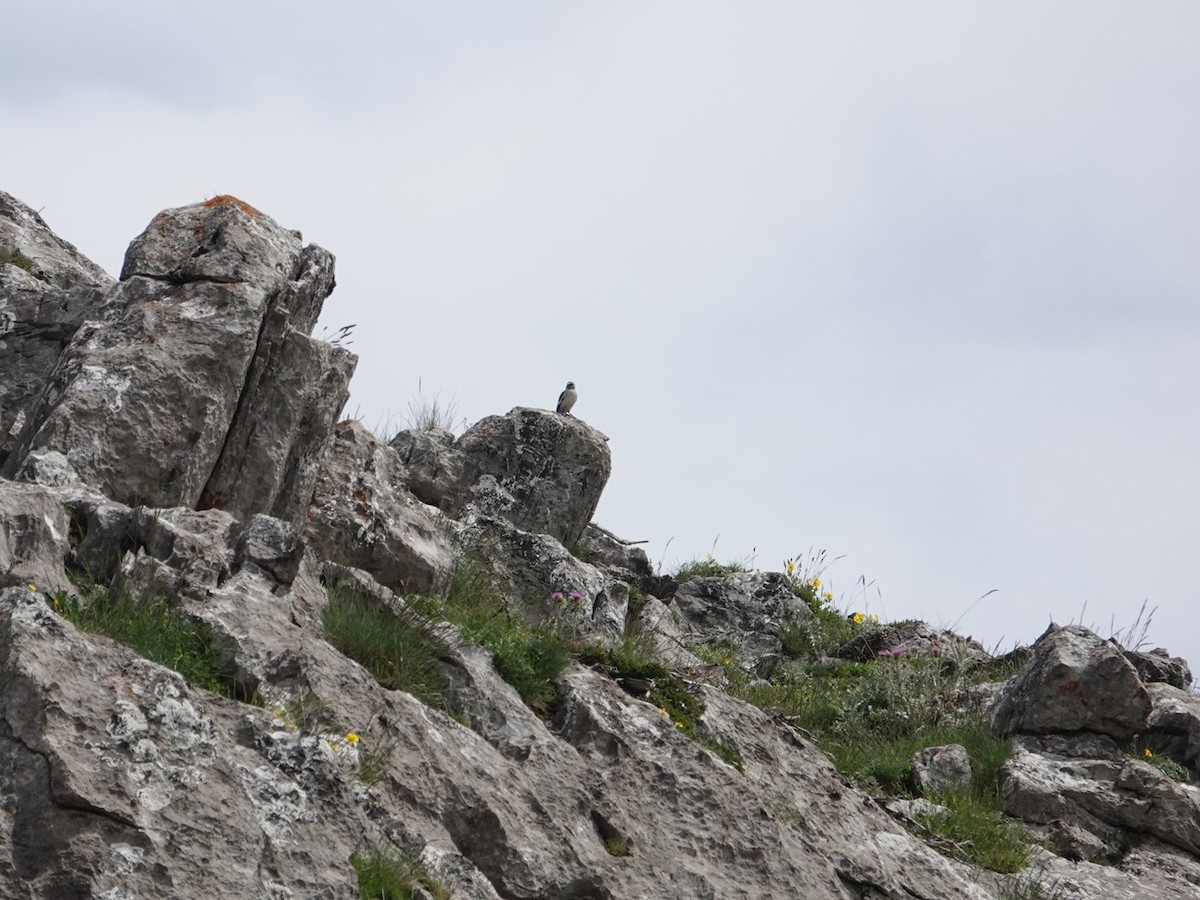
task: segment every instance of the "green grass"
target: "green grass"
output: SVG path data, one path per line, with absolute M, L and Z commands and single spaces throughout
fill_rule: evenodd
M 33 262 L 30 258 L 24 255 L 20 250 L 13 247 L 0 246 L 0 265 L 10 264 L 28 271 L 32 270 Z
M 951 844 L 968 860 L 993 871 L 1011 874 L 1027 867 L 1029 859 L 1029 835 L 1021 825 L 1006 817 L 999 811 L 1000 801 L 997 789 L 993 788 L 994 798 L 981 797 L 971 793 L 951 793 L 935 798 L 937 803 L 946 808 L 944 812 L 936 812 L 926 816 L 919 816 L 918 820 Z
M 674 580 L 681 584 L 693 578 L 719 576 L 748 571 L 746 563 L 735 561 L 720 563 L 710 554 L 702 559 L 692 560 L 679 566 L 673 575 Z
M 457 625 L 464 638 L 489 650 L 498 674 L 516 689 L 526 704 L 540 714 L 549 714 L 557 700 L 554 683 L 573 657 L 565 638 L 548 628 L 536 627 L 510 610 L 483 570 L 474 564 L 464 564 L 456 575 L 446 598 L 420 598 L 414 600 L 426 614 L 441 616 Z
M 196 622 L 172 608 L 166 595 L 154 587 L 136 592 L 126 586 L 111 589 L 81 580 L 77 585 L 78 595 L 60 591 L 50 598 L 55 611 L 84 631 L 101 634 L 128 645 L 143 658 L 173 669 L 194 686 L 239 699 L 245 699 L 230 679 L 221 672 L 213 645 L 211 630 L 203 622 Z
M 323 613 L 323 625 L 326 637 L 339 651 L 360 663 L 386 688 L 408 692 L 429 705 L 446 708 L 446 682 L 440 661 L 447 649 L 435 636 L 430 621 L 409 607 L 395 612 L 376 598 L 358 591 L 351 583 L 335 582 L 328 586 L 328 600 Z
M 433 879 L 419 862 L 408 854 L 376 850 L 366 854 L 355 852 L 349 859 L 358 876 L 360 900 L 412 900 L 418 887 L 427 891 L 437 900 L 450 900 L 451 891 Z

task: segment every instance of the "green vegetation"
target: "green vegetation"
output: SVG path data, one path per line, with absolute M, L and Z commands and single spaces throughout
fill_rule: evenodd
M 966 858 L 985 868 L 1004 873 L 1018 872 L 1029 863 L 1029 836 L 1022 826 L 1000 814 L 1000 797 L 987 798 L 971 793 L 951 793 L 934 798 L 946 810 L 917 818 Z M 993 786 L 992 792 L 999 794 Z
M 10 264 L 28 271 L 32 271 L 33 261 L 22 253 L 19 249 L 0 245 L 0 265 Z
M 355 852 L 349 859 L 358 876 L 360 900 L 412 900 L 418 888 L 422 888 L 438 900 L 450 900 L 451 891 L 433 879 L 418 860 L 407 854 L 392 851 L 376 850 L 366 854 Z
M 605 839 L 604 844 L 606 851 L 611 855 L 615 857 L 625 857 L 629 855 L 630 851 L 627 839 L 618 835 Z
M 557 699 L 553 684 L 571 660 L 571 652 L 564 637 L 551 629 L 535 627 L 517 615 L 512 614 L 482 568 L 469 562 L 461 567 L 446 598 L 412 598 L 425 614 L 441 616 L 457 625 L 464 638 L 491 651 L 497 672 L 517 690 L 526 704 L 541 714 L 548 714 Z
M 54 610 L 84 631 L 104 635 L 126 644 L 142 657 L 173 669 L 194 686 L 238 699 L 245 699 L 234 682 L 221 671 L 213 644 L 211 630 L 204 623 L 195 621 L 173 609 L 163 588 L 153 585 L 136 592 L 126 584 L 110 589 L 81 578 L 76 584 L 78 595 L 61 591 L 51 596 Z
M 1189 783 L 1191 779 L 1190 772 L 1186 766 L 1167 756 L 1155 753 L 1149 748 L 1145 748 L 1140 755 L 1149 764 L 1157 768 L 1170 778 L 1181 783 Z
M 351 582 L 333 582 L 328 587 L 328 600 L 323 613 L 323 624 L 326 636 L 333 646 L 365 667 L 381 685 L 390 689 L 407 691 L 430 706 L 446 708 L 445 679 L 440 661 L 446 651 L 444 644 L 435 636 L 432 625 L 426 618 L 407 606 L 399 610 L 393 610 L 374 597 L 357 590 Z
M 693 560 L 680 565 L 673 575 L 676 582 L 681 584 L 693 578 L 719 576 L 748 571 L 748 567 L 744 562 L 732 561 L 722 564 L 710 553 L 706 555 L 703 559 Z

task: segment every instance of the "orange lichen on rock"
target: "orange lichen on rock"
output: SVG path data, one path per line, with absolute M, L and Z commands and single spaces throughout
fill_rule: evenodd
M 219 205 L 231 204 L 235 205 L 244 212 L 252 217 L 260 217 L 263 213 L 241 200 L 231 195 L 218 195 L 204 202 L 203 205 L 206 208 L 213 208 Z

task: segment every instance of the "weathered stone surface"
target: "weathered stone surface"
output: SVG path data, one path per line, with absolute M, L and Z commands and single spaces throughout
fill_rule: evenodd
M 1152 707 L 1148 692 L 1118 646 L 1079 626 L 1060 627 L 1052 625 L 1035 644 L 1033 657 L 1028 665 L 1006 685 L 995 712 L 995 723 L 999 732 L 1035 734 L 1087 731 L 1108 735 L 1122 742 L 1131 741 L 1136 734 L 1144 730 Z
M 629 598 L 628 585 L 612 578 L 603 571 L 575 557 L 556 539 L 548 535 L 521 531 L 505 520 L 479 516 L 464 528 L 462 542 L 470 557 L 486 562 L 491 581 L 505 594 L 524 602 L 517 604 L 536 625 L 552 621 L 569 631 L 610 644 L 620 640 L 625 632 Z
M 403 464 L 405 482 L 416 497 L 429 505 L 440 506 L 453 485 L 460 479 L 463 462 L 462 453 L 454 448 L 455 438 L 450 431 L 440 428 L 422 430 L 407 430 L 397 433 L 389 443 Z
M 875 659 L 883 652 L 920 657 L 939 657 L 959 663 L 979 663 L 990 659 L 989 654 L 975 641 L 963 638 L 949 630 L 936 628 L 918 620 L 880 625 L 858 636 L 830 652 L 831 657 L 849 660 L 865 661 Z
M 1103 736 L 1041 736 L 1018 737 L 1014 755 L 1000 770 L 1000 786 L 1007 813 L 1034 823 L 1047 824 L 1058 821 L 1091 833 L 1113 858 L 1124 850 L 1122 828 L 1149 834 L 1192 854 L 1200 853 L 1200 801 L 1196 789 L 1180 785 L 1144 761 L 1126 757 L 1115 742 Z
M 627 583 L 641 585 L 643 580 L 654 577 L 654 571 L 647 555 L 641 547 L 629 544 L 607 530 L 591 522 L 585 530 L 579 542 L 579 546 L 581 558 L 593 565 L 603 568 Z
M 924 748 L 912 756 L 913 781 L 920 796 L 939 795 L 952 792 L 964 792 L 971 786 L 972 774 L 970 758 L 965 747 L 958 744 L 951 744 Z
M 1153 683 L 1145 686 L 1153 702 L 1153 710 L 1149 718 L 1145 736 L 1148 743 L 1152 744 L 1154 751 L 1178 760 L 1195 770 L 1200 769 L 1200 696 L 1188 691 L 1181 690 L 1165 683 Z
M 52 231 L 34 210 L 0 190 L 0 250 L 17 251 L 29 260 L 29 269 L 14 264 L 0 264 L 0 468 L 5 462 L 34 400 L 62 352 L 83 320 L 96 314 L 114 280 Z
M 320 557 L 363 570 L 396 592 L 436 592 L 447 586 L 457 564 L 451 537 L 456 526 L 434 508 L 418 501 L 407 489 L 396 451 L 379 441 L 356 420 L 339 423 L 322 460 L 304 532 L 307 542 Z
M 15 474 L 31 454 L 60 451 L 81 479 L 125 504 L 227 506 L 240 515 L 261 511 L 298 516 L 309 496 L 317 453 L 341 401 L 353 362 L 346 352 L 317 347 L 306 336 L 333 284 L 333 257 L 234 198 L 222 198 L 160 213 L 128 249 L 120 283 L 106 298 L 105 319 L 80 328 L 57 362 L 4 469 Z
M 1186 661 L 1178 657 L 1171 657 L 1169 652 L 1164 648 L 1156 648 L 1148 652 L 1124 651 L 1126 657 L 1133 665 L 1143 683 L 1147 685 L 1154 683 L 1165 683 L 1182 690 L 1189 690 L 1193 683 L 1192 673 Z
M 679 625 L 690 642 L 728 645 L 734 650 L 736 660 L 742 666 L 762 672 L 768 669 L 781 658 L 782 648 L 778 636 L 782 628 L 791 623 L 810 619 L 814 616 L 808 605 L 794 594 L 786 577 L 779 573 L 739 572 L 730 575 L 692 578 L 680 586 L 673 599 L 673 607 L 679 612 Z
M 261 747 L 272 741 L 292 741 L 292 734 L 276 735 L 270 713 L 195 691 L 173 672 L 137 658 L 131 651 L 106 639 L 82 634 L 53 614 L 35 593 L 13 588 L 0 593 L 0 775 L 6 802 L 0 866 L 12 874 L 2 888 L 3 897 L 55 898 L 165 896 L 185 898 L 297 896 L 343 898 L 355 891 L 355 876 L 347 861 L 358 840 L 374 835 L 339 770 L 336 756 L 317 745 L 304 748 L 313 776 L 307 784 L 264 759 Z
M 605 436 L 579 419 L 530 408 L 516 407 L 505 416 L 489 416 L 471 427 L 453 446 L 462 456 L 462 466 L 455 483 L 449 485 L 441 502 L 442 509 L 457 519 L 472 513 L 504 519 L 522 531 L 550 535 L 568 548 L 575 547 L 594 512 L 611 471 L 611 458 Z
M 68 539 L 70 524 L 67 514 L 57 495 L 43 487 L 18 483 L 0 479 L 0 587 L 33 584 L 42 590 L 53 591 L 69 586 L 64 565 L 70 549 Z

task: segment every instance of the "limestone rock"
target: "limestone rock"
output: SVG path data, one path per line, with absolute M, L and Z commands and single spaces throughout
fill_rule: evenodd
M 52 231 L 34 210 L 0 190 L 0 250 L 16 251 L 29 261 L 28 269 L 14 264 L 0 264 L 0 464 L 2 468 L 24 424 L 28 411 L 62 352 L 82 322 L 96 314 L 114 280 Z
M 33 584 L 40 590 L 53 591 L 69 587 L 64 566 L 70 549 L 68 540 L 70 521 L 58 496 L 47 488 L 0 479 L 0 587 Z
M 453 446 L 462 456 L 462 466 L 454 483 L 448 485 L 440 507 L 454 518 L 463 518 L 468 512 L 503 519 L 524 532 L 550 535 L 569 549 L 575 546 L 592 517 L 611 471 L 611 460 L 606 437 L 580 420 L 536 409 L 517 407 L 504 416 L 490 416 L 473 425 Z
M 398 592 L 437 592 L 447 587 L 457 564 L 452 541 L 455 526 L 435 509 L 417 500 L 405 485 L 402 465 L 395 450 L 381 442 L 355 420 L 337 424 L 332 441 L 323 455 L 305 527 L 305 539 L 320 557 L 366 571 L 384 585 Z
M 1103 640 L 1081 626 L 1052 626 L 1035 643 L 1033 658 L 1025 668 L 1006 685 L 995 712 L 995 725 L 1001 733 L 1039 734 L 1087 731 L 1110 736 L 1125 743 L 1145 729 L 1152 706 L 1149 696 L 1133 667 L 1114 643 Z
M 505 594 L 521 601 L 518 605 L 536 625 L 553 620 L 561 627 L 606 644 L 618 642 L 625 633 L 629 596 L 628 585 L 612 578 L 605 572 L 575 557 L 557 540 L 549 535 L 522 531 L 505 520 L 479 516 L 463 529 L 463 543 L 469 557 L 487 561 L 490 581 Z
M 958 744 L 951 744 L 925 748 L 912 756 L 913 780 L 920 796 L 935 796 L 952 792 L 963 792 L 970 788 L 972 773 L 970 758 L 965 747 Z
M 1193 855 L 1200 853 L 1200 800 L 1195 789 L 1180 785 L 1141 759 L 1127 758 L 1110 738 L 1099 736 L 1049 736 L 1017 738 L 1015 755 L 1001 768 L 1000 785 L 1007 813 L 1034 823 L 1046 824 L 1058 821 L 1090 833 L 1106 851 L 1106 856 L 1117 857 L 1127 848 L 1122 844 L 1126 830 L 1152 835 Z
M 730 575 L 692 578 L 680 586 L 673 599 L 673 605 L 679 614 L 680 626 L 690 642 L 726 645 L 733 649 L 738 663 L 747 668 L 763 672 L 781 658 L 782 646 L 778 636 L 782 628 L 791 623 L 813 618 L 813 612 L 803 600 L 795 596 L 786 577 L 779 573 L 737 572 Z
M 1171 657 L 1169 651 L 1163 648 L 1156 648 L 1150 652 L 1124 651 L 1126 657 L 1133 665 L 1143 683 L 1147 685 L 1154 683 L 1165 683 L 1182 690 L 1189 690 L 1193 683 L 1192 673 L 1186 661 L 1178 657 Z
M 1149 718 L 1146 736 L 1155 751 L 1176 759 L 1196 770 L 1200 768 L 1200 696 L 1189 691 L 1181 690 L 1166 683 L 1153 683 L 1146 686 L 1153 703 L 1153 710 Z
M 463 463 L 462 453 L 454 449 L 455 437 L 450 431 L 440 428 L 423 430 L 407 430 L 397 433 L 389 443 L 404 466 L 404 479 L 409 488 L 422 502 L 434 506 L 440 506 L 453 485 L 459 481 Z
M 293 519 L 301 514 L 311 491 L 317 455 L 344 397 L 354 359 L 344 351 L 315 343 L 307 336 L 333 283 L 333 257 L 234 198 L 219 197 L 207 202 L 160 213 L 128 250 L 120 283 L 106 297 L 104 318 L 79 329 L 58 360 L 5 466 L 6 474 L 18 473 L 27 459 L 47 451 L 61 452 L 81 479 L 115 500 L 129 505 L 225 507 L 240 515 L 271 511 Z

